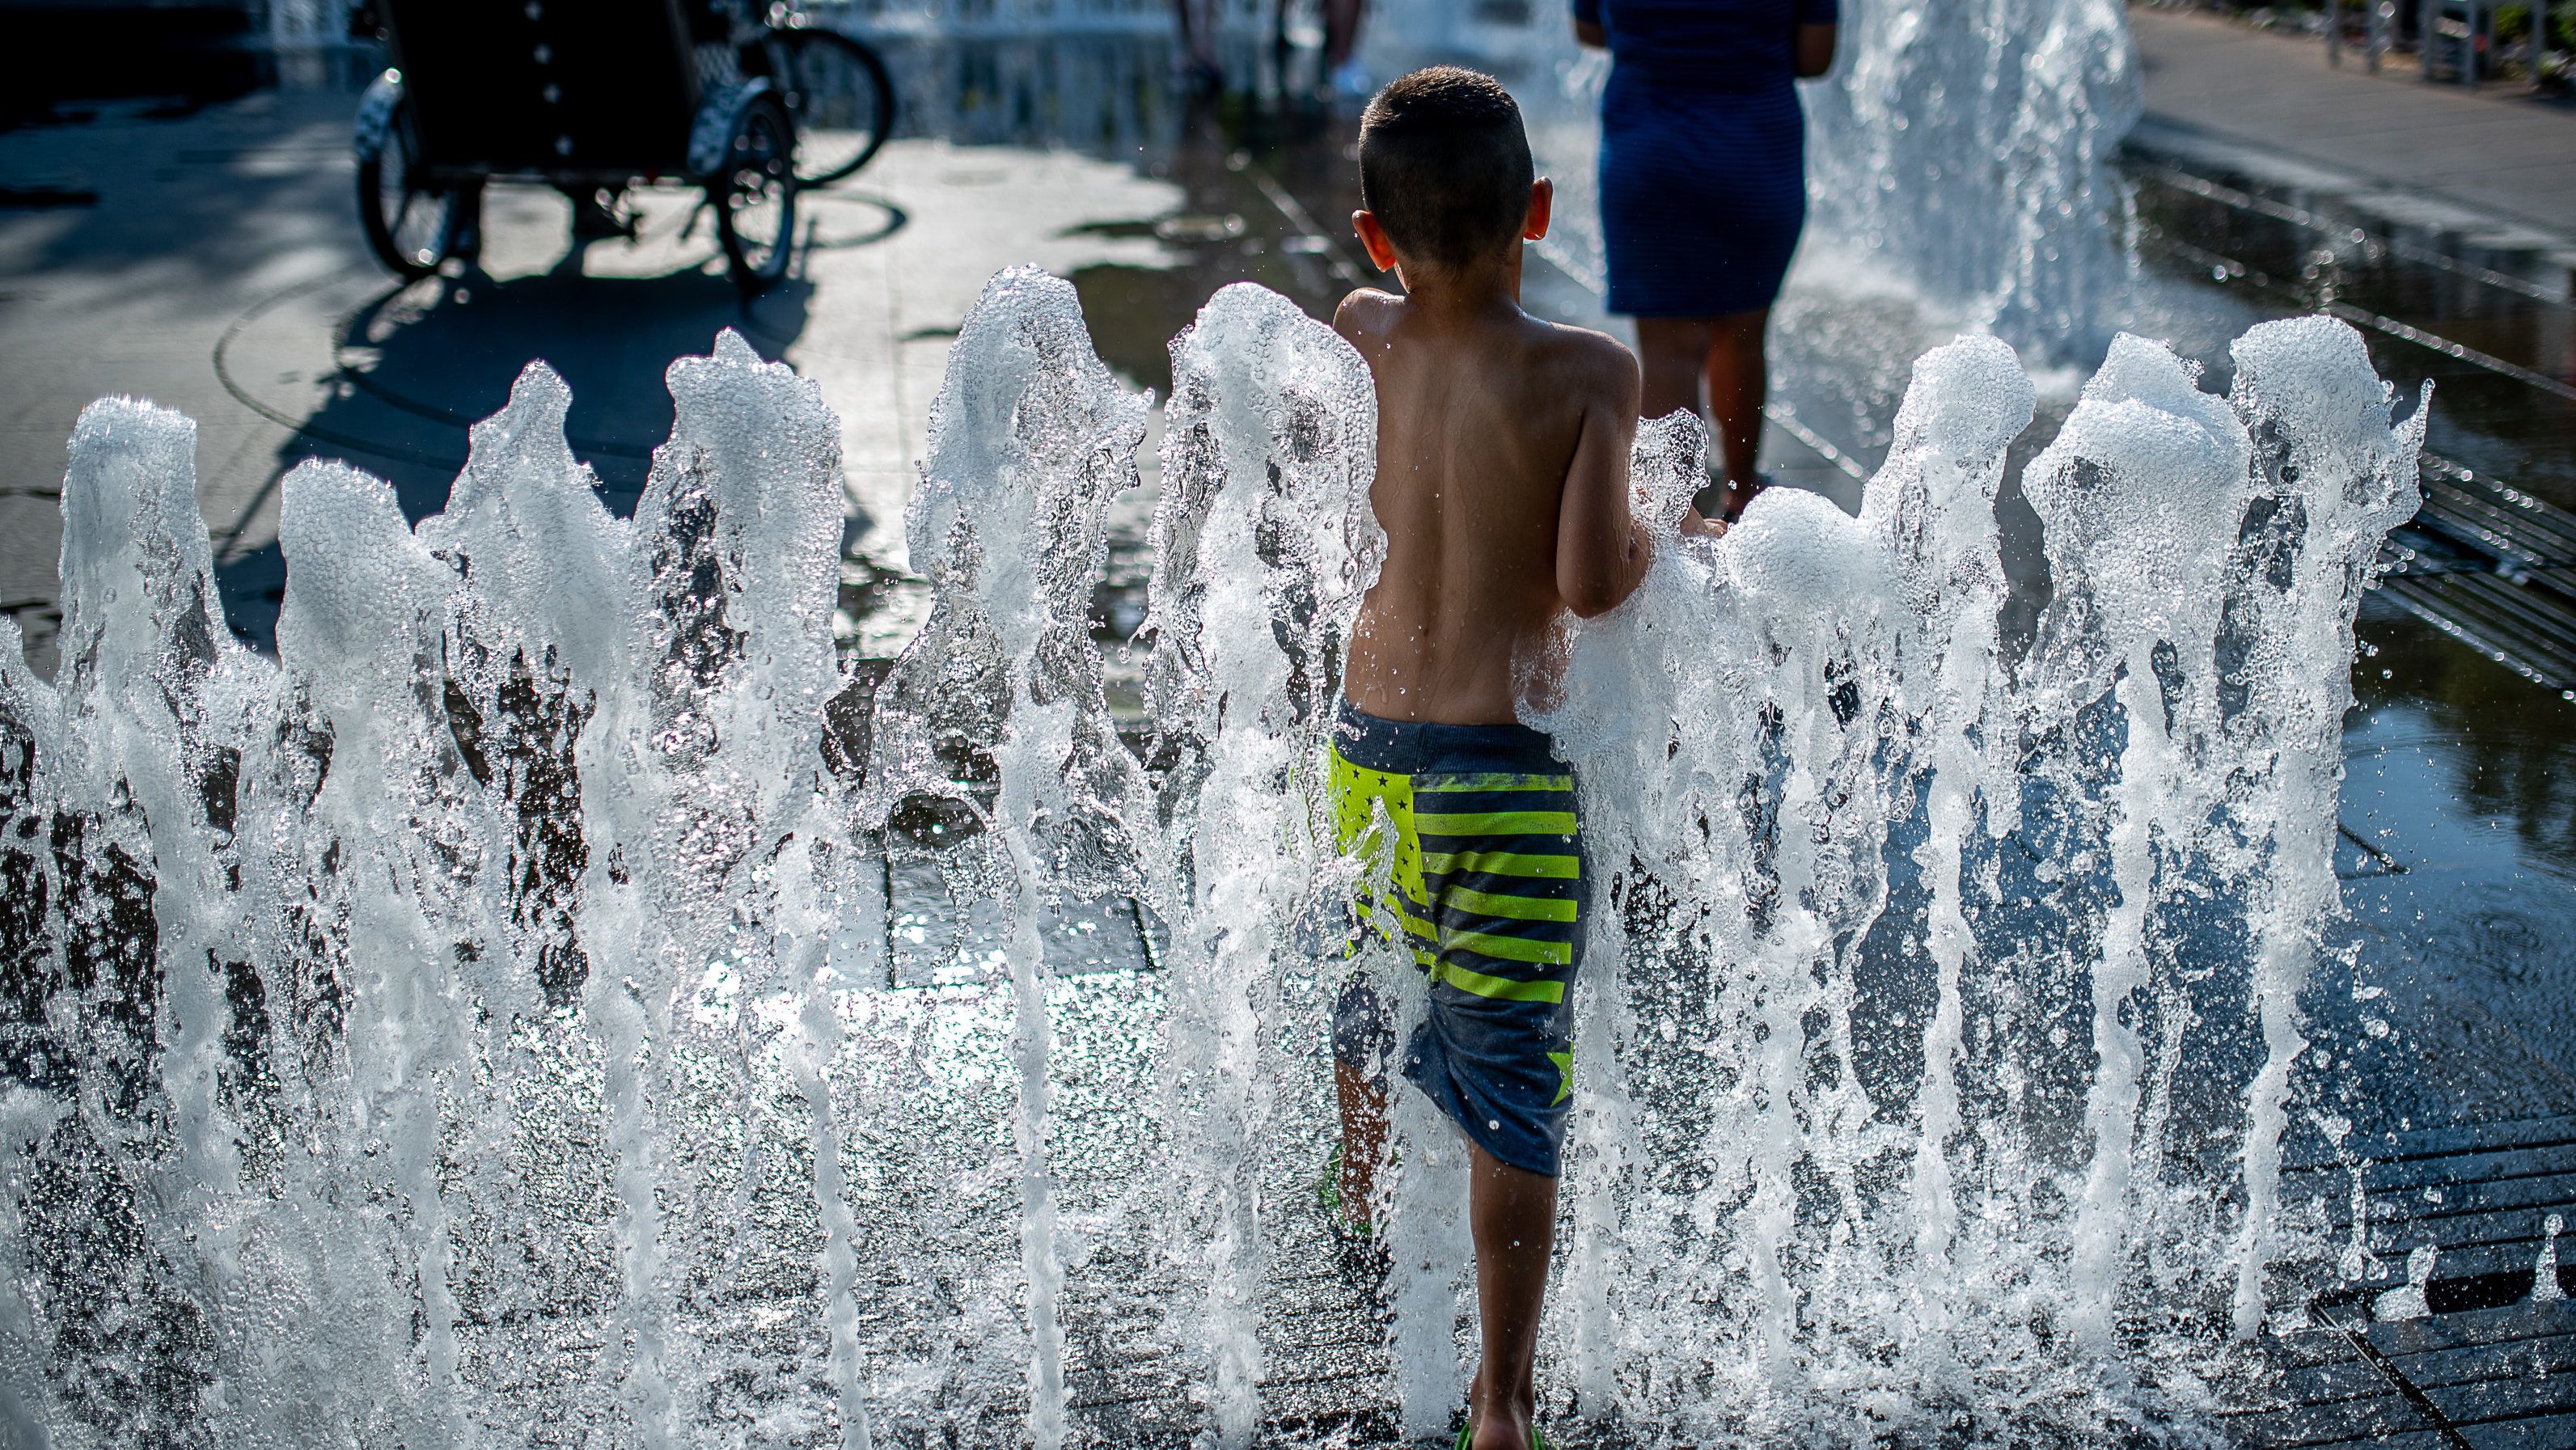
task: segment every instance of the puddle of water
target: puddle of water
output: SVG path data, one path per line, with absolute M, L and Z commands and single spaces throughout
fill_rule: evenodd
M 2576 315 L 2564 253 L 2481 244 L 2452 227 L 2398 224 L 2363 212 L 2341 201 L 2217 170 L 2180 171 L 2160 161 L 2134 157 L 2126 170 L 2137 189 L 2145 260 L 2165 274 L 2243 293 L 2250 304 L 2276 314 L 2333 308 L 2365 329 L 2377 368 L 2403 389 L 2432 378 L 2439 397 L 2427 442 L 2432 451 L 2559 505 L 2576 508 Z M 2218 282 L 2213 258 L 2222 258 L 2253 273 Z M 2434 345 L 2407 339 L 2370 318 L 2424 334 Z M 2444 351 L 2443 342 L 2492 359 L 2492 364 Z

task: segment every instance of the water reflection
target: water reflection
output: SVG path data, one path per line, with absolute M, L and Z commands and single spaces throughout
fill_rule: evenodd
M 2171 273 L 2249 295 L 2266 309 L 2283 312 L 2336 309 L 2370 335 L 2375 364 L 2402 387 L 2432 377 L 2441 393 L 2429 443 L 2436 452 L 2565 507 L 2576 507 L 2576 308 L 2570 305 L 2568 269 L 2532 250 L 2485 244 L 2438 226 L 2398 223 L 2361 213 L 2337 200 L 2220 171 L 2208 176 L 2141 156 L 2128 169 L 2137 191 L 2146 255 Z M 2398 328 L 2419 330 L 2493 361 L 2457 355 L 2399 336 Z
M 2510 831 L 2510 840 L 2495 847 L 2496 864 L 2552 867 L 2576 885 L 2576 705 L 2550 694 L 2411 616 L 2376 610 L 2365 618 L 2364 641 L 2377 652 L 2356 668 L 2356 734 L 2379 740 L 2397 719 L 2411 722 L 2405 732 L 2411 739 L 2441 748 L 2445 770 L 2441 785 L 2455 810 Z M 2399 820 L 2382 823 L 2402 841 L 2410 822 Z M 2413 802 L 2410 818 L 2442 803 Z

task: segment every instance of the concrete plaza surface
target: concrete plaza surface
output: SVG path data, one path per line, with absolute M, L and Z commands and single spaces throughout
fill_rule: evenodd
M 197 420 L 199 491 L 229 623 L 253 646 L 269 649 L 285 572 L 275 549 L 279 481 L 305 457 L 338 457 L 391 480 L 413 520 L 439 509 L 466 454 L 467 426 L 499 409 L 519 368 L 542 357 L 572 386 L 571 441 L 619 513 L 630 510 L 672 416 L 662 370 L 729 327 L 816 382 L 841 419 L 848 492 L 844 642 L 863 655 L 889 656 L 918 622 L 900 524 L 953 334 L 989 276 L 1031 262 L 1074 281 L 1103 359 L 1141 388 L 1168 386 L 1167 344 L 1220 285 L 1256 280 L 1325 317 L 1341 294 L 1369 278 L 1340 221 L 1357 200 L 1347 144 L 1356 109 L 1246 117 L 1183 102 L 1155 45 L 1127 44 L 1125 57 L 1056 55 L 1057 83 L 1035 92 L 1056 121 L 1034 134 L 933 93 L 940 135 L 897 138 L 855 179 L 800 196 L 799 250 L 788 280 L 746 304 L 732 288 L 694 191 L 641 192 L 641 240 L 572 241 L 567 202 L 543 187 L 493 187 L 480 268 L 445 280 L 400 285 L 364 247 L 347 139 L 362 56 L 334 83 L 267 90 L 180 116 L 149 100 L 63 108 L 69 121 L 0 133 L 0 196 L 47 200 L 0 207 L 0 604 L 24 629 L 32 665 L 51 676 L 65 443 L 83 406 L 110 393 L 147 397 Z M 1779 480 L 1824 489 L 1856 507 L 1858 470 L 1772 427 L 1765 462 Z M 1534 256 L 1527 300 L 1545 314 L 1617 329 L 1590 294 Z M 1086 123 L 1084 100 L 1115 90 L 1143 98 L 1106 128 Z M 976 59 L 1006 73 L 1028 58 L 1005 47 Z M 990 110 L 1025 109 L 1005 87 Z
M 23 625 L 37 669 L 50 675 L 64 446 L 82 407 L 104 394 L 147 396 L 197 420 L 199 493 L 233 627 L 265 646 L 284 576 L 275 552 L 279 480 L 305 456 L 337 456 L 393 480 L 410 517 L 436 511 L 466 454 L 466 426 L 500 408 L 520 367 L 542 357 L 564 375 L 576 395 L 569 432 L 618 511 L 629 510 L 672 414 L 661 376 L 674 356 L 706 352 L 723 327 L 815 380 L 842 421 L 853 577 L 902 571 L 901 515 L 952 336 L 986 280 L 1004 266 L 1034 262 L 1083 286 L 1105 355 L 1146 386 L 1160 381 L 1164 343 L 1217 284 L 1251 276 L 1318 306 L 1335 288 L 1317 251 L 1268 248 L 1235 212 L 1249 208 L 1275 237 L 1279 216 L 1213 149 L 1115 161 L 1064 149 L 897 139 L 851 183 L 801 197 L 799 262 L 788 280 L 745 305 L 727 278 L 694 192 L 646 193 L 641 242 L 572 243 L 566 202 L 544 188 L 493 188 L 481 271 L 449 282 L 400 286 L 366 250 L 356 216 L 348 141 L 353 89 L 264 91 L 172 120 L 142 103 L 98 105 L 85 121 L 0 133 L 0 181 L 16 192 L 96 200 L 0 211 L 0 603 Z M 1212 218 L 1192 215 L 1192 194 L 1221 190 Z
M 2424 81 L 2411 55 L 2389 55 L 2375 76 L 2349 51 L 2340 67 L 2330 66 L 2322 38 L 2256 30 L 2207 12 L 2131 4 L 2128 13 L 2145 89 L 2141 140 L 2253 151 L 2301 168 L 2310 183 L 2339 179 L 2342 190 L 2378 192 L 2420 214 L 2429 208 L 2456 219 L 2463 212 L 2483 214 L 2576 249 L 2576 128 L 2576 104 L 2537 97 L 2525 87 L 2497 83 L 2478 89 Z

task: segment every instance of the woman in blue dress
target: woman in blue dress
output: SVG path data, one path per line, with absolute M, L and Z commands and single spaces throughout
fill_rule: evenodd
M 1768 379 L 1763 342 L 1768 318 L 1805 218 L 1804 121 L 1793 79 L 1821 76 L 1831 65 L 1836 40 L 1837 0 L 1572 0 L 1577 40 L 1609 50 L 1614 64 L 1602 100 L 1599 190 L 1607 259 L 1609 311 L 1636 318 L 1646 417 L 1701 407 L 1702 381 L 1727 473 L 1723 516 L 1735 518 L 1760 482 L 1755 462 Z

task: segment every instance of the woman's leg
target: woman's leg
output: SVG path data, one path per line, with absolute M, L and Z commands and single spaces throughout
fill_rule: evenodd
M 1766 309 L 1712 318 L 1704 365 L 1708 401 L 1729 484 L 1727 506 L 1729 514 L 1738 513 L 1758 484 L 1757 455 L 1767 391 L 1766 333 L 1768 313 Z
M 1636 322 L 1642 379 L 1641 417 L 1657 419 L 1678 410 L 1702 414 L 1701 386 L 1716 318 L 1638 317 Z
M 1359 38 L 1362 18 L 1363 0 L 1323 0 L 1325 30 L 1324 59 L 1328 71 L 1340 70 L 1352 60 Z
M 1709 419 L 1727 483 L 1723 505 L 1729 517 L 1740 512 L 1758 483 L 1757 456 L 1767 384 L 1765 349 L 1767 309 L 1708 318 L 1636 318 L 1642 379 L 1641 415 L 1650 419 L 1685 409 Z

